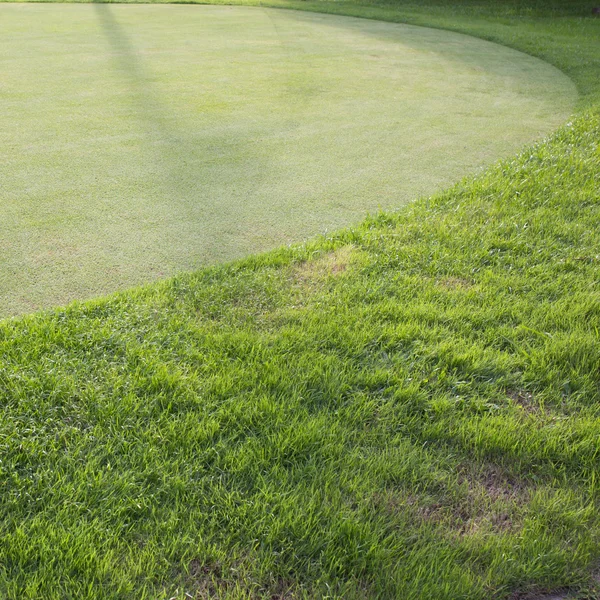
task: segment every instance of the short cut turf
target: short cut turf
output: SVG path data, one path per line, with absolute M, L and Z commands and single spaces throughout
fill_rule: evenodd
M 552 130 L 568 116 L 576 99 L 575 87 L 561 72 L 536 58 L 468 36 L 436 30 L 351 18 L 247 7 L 71 5 L 0 5 L 0 57 L 2 61 L 0 152 L 2 179 L 0 190 L 0 317 L 89 297 L 335 230 L 380 209 L 396 208 L 420 195 L 432 193 Z

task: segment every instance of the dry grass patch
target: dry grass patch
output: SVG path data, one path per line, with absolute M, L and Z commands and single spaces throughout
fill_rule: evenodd
M 324 254 L 319 254 L 316 258 L 302 262 L 294 267 L 292 273 L 292 280 L 299 288 L 311 290 L 318 287 L 331 278 L 335 278 L 340 276 L 347 272 L 357 261 L 361 253 L 354 245 L 348 245 Z
M 518 591 L 512 594 L 509 598 L 509 600 L 575 600 L 576 596 L 575 596 L 567 590 L 557 590 L 552 592 L 544 591 L 520 592 Z
M 464 278 L 458 277 L 450 276 L 441 279 L 437 281 L 438 286 L 448 290 L 465 290 L 470 288 L 473 286 L 473 282 L 468 280 Z
M 528 414 L 540 415 L 544 413 L 543 409 L 531 393 L 524 390 L 511 390 L 506 395 L 518 406 L 523 409 L 524 412 Z
M 450 485 L 445 493 L 438 497 L 423 497 L 413 494 L 406 490 L 387 490 L 374 495 L 373 502 L 380 509 L 390 514 L 402 511 L 409 513 L 421 522 L 450 529 L 453 535 L 466 536 L 485 531 L 499 533 L 519 530 L 522 526 L 525 509 L 531 498 L 532 491 L 526 482 L 515 479 L 496 466 L 492 465 L 477 473 L 467 467 L 459 474 L 457 487 Z
M 295 583 L 280 577 L 275 577 L 261 584 L 244 571 L 243 564 L 238 562 L 229 567 L 225 567 L 218 562 L 203 562 L 195 558 L 188 564 L 188 577 L 183 590 L 179 589 L 172 598 L 181 598 L 199 600 L 215 600 L 227 598 L 250 600 L 294 600 L 297 596 Z

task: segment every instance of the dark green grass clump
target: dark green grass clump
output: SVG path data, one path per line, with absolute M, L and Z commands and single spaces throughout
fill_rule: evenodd
M 600 117 L 591 107 L 543 143 L 444 193 L 304 247 L 270 253 L 98 301 L 0 325 L 0 459 L 0 596 L 10 598 L 515 598 L 522 599 L 551 593 L 597 599 L 599 558 L 600 326 Z M 593 106 L 594 90 L 588 75 L 577 80 L 589 107 Z M 577 65 L 565 44 L 563 63 Z

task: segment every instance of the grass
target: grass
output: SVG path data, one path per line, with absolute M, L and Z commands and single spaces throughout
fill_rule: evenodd
M 339 229 L 383 208 L 395 208 L 420 195 L 431 194 L 553 130 L 569 116 L 577 96 L 572 82 L 553 66 L 507 48 L 452 33 L 345 17 L 243 7 L 145 6 L 2 4 L 0 8 L 0 54 L 3 60 L 1 159 L 3 166 L 0 218 L 3 260 L 0 266 L 0 317 L 21 314 L 107 293 Z
M 523 4 L 484 8 L 444 6 L 323 4 L 321 9 L 405 17 L 482 34 L 550 59 L 574 79 L 581 94 L 580 113 L 549 138 L 442 193 L 305 245 L 274 251 L 99 300 L 1 323 L 0 332 L 2 410 L 0 424 L 2 460 L 0 595 L 9 598 L 490 598 L 599 597 L 600 542 L 599 493 L 600 237 L 598 47 L 599 21 Z

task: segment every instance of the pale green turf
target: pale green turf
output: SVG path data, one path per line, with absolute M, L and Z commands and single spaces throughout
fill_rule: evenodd
M 97 295 L 311 236 L 358 221 L 365 213 L 394 207 L 435 190 L 545 134 L 564 121 L 577 98 L 571 81 L 549 64 L 509 49 L 455 33 L 350 18 L 247 7 L 61 5 L 4 5 L 0 7 L 0 163 L 2 167 L 0 194 L 0 317 Z

